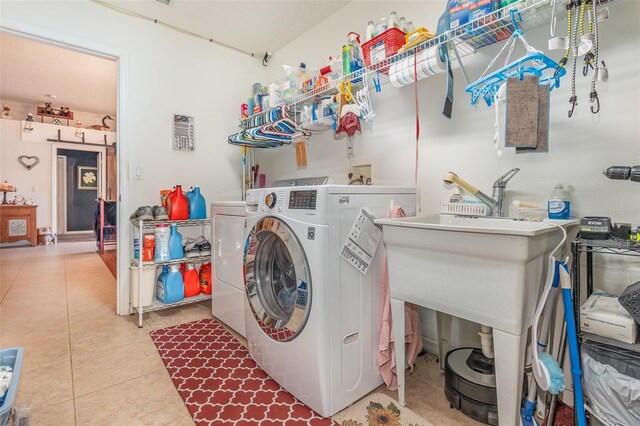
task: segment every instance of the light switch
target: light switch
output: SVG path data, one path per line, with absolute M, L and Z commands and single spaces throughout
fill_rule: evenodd
M 143 168 L 141 165 L 137 165 L 135 169 L 135 178 L 139 180 L 142 180 L 143 178 Z

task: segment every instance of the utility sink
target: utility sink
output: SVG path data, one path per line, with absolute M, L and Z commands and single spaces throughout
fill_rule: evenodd
M 538 294 L 545 279 L 547 256 L 561 239 L 561 231 L 547 222 L 532 222 L 508 218 L 472 217 L 445 215 L 427 215 L 395 219 L 381 219 L 376 222 L 383 226 L 383 236 L 388 252 L 391 297 L 401 298 L 415 292 L 416 288 L 429 291 L 420 291 L 428 305 L 434 309 L 487 325 L 498 324 L 502 330 L 519 335 L 530 326 Z M 552 221 L 567 228 L 577 224 L 577 220 Z M 410 271 L 412 276 L 402 278 L 402 271 Z
M 540 292 L 546 279 L 548 256 L 561 240 L 562 234 L 559 228 L 547 222 L 530 222 L 508 218 L 478 217 L 460 217 L 445 215 L 427 215 L 427 216 L 377 220 L 383 227 L 383 238 L 387 248 L 389 280 L 396 358 L 404 360 L 404 322 L 395 319 L 404 317 L 404 304 L 408 302 L 436 310 L 439 351 L 442 369 L 451 338 L 451 316 L 459 317 L 493 328 L 499 424 L 519 424 L 519 412 L 527 335 Z M 404 406 L 404 371 L 398 370 L 399 403 Z M 570 242 L 577 220 L 552 221 L 568 229 Z M 563 254 L 557 253 L 556 258 L 562 258 Z

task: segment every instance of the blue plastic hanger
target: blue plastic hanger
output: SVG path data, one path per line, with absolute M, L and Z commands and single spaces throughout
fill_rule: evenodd
M 471 105 L 475 105 L 481 96 L 489 107 L 492 105 L 495 96 L 501 84 L 509 78 L 517 77 L 521 80 L 527 75 L 536 75 L 539 79 L 539 84 L 545 84 L 549 86 L 549 90 L 560 87 L 560 78 L 566 74 L 566 70 L 562 67 L 557 74 L 558 63 L 541 52 L 535 52 L 527 54 L 521 58 L 501 68 L 471 84 L 466 87 L 465 91 L 471 94 Z M 519 11 L 510 10 L 514 31 L 511 38 L 517 38 L 522 37 L 523 33 L 516 22 L 522 19 Z

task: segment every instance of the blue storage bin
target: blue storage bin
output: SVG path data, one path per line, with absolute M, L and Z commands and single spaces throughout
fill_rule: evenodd
M 0 366 L 6 366 L 11 367 L 13 371 L 10 385 L 3 403 L 0 407 L 0 426 L 4 426 L 8 424 L 19 383 L 19 379 L 22 363 L 24 350 L 20 347 L 14 347 L 0 350 Z

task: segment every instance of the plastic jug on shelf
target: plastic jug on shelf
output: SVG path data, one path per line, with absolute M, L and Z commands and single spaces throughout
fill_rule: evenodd
M 212 270 L 211 263 L 206 261 L 201 265 L 199 273 L 200 285 L 201 292 L 208 295 L 212 294 Z
M 166 281 L 166 277 L 167 277 L 169 270 L 169 266 L 167 265 L 163 265 L 162 268 L 161 272 L 158 276 L 156 280 L 157 286 L 159 282 L 163 286 Z
M 189 220 L 189 203 L 187 198 L 182 191 L 181 185 L 176 185 L 175 189 L 170 193 L 167 200 L 169 219 L 173 221 L 174 220 Z
M 178 302 L 184 299 L 184 285 L 182 276 L 179 271 L 179 265 L 171 265 L 167 274 L 163 281 L 160 280 L 160 276 L 157 281 L 156 290 L 156 298 L 163 303 L 169 304 Z
M 206 202 L 204 198 L 201 194 L 200 186 L 196 186 L 186 193 L 186 196 L 189 202 L 189 219 L 206 219 Z
M 170 260 L 169 247 L 170 230 L 166 223 L 160 223 L 156 225 L 154 233 L 155 246 L 154 253 L 154 261 L 165 261 Z
M 176 224 L 172 224 L 170 230 L 171 228 L 169 239 L 169 258 L 172 260 L 176 259 L 180 259 L 184 257 L 184 249 L 182 245 L 182 236 L 178 230 Z
M 188 263 L 185 270 L 184 275 L 184 297 L 190 297 L 198 295 L 201 291 L 198 271 L 195 269 L 195 265 L 192 263 Z

